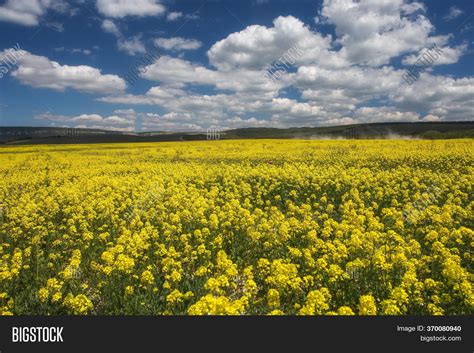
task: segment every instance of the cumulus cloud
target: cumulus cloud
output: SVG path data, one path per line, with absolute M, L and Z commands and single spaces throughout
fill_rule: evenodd
M 431 57 L 434 59 L 429 59 L 430 64 L 428 65 L 433 66 L 451 64 L 458 62 L 459 58 L 465 53 L 468 47 L 466 44 L 465 44 L 454 47 L 442 47 L 437 50 L 430 50 L 434 53 Z M 415 54 L 410 55 L 403 58 L 402 63 L 405 65 L 413 65 L 418 59 L 422 58 L 425 53 L 430 54 L 429 48 L 426 48 L 421 51 L 415 55 Z
M 170 57 L 171 56 L 162 56 L 152 64 L 144 68 L 144 72 L 141 76 L 147 79 L 167 83 L 187 83 L 210 84 L 214 83 L 216 79 L 216 72 L 212 71 L 201 66 L 182 59 Z
M 258 126 L 286 127 L 291 126 L 308 126 L 323 122 L 328 119 L 342 117 L 342 115 L 327 112 L 323 107 L 310 103 L 304 103 L 285 98 L 272 98 L 268 96 L 263 96 L 258 99 L 252 94 L 241 92 L 230 94 L 203 95 L 193 94 L 181 89 L 174 89 L 168 86 L 153 87 L 144 95 L 130 95 L 100 98 L 102 102 L 127 104 L 148 105 L 157 105 L 163 107 L 169 111 L 181 114 L 189 114 L 197 125 L 204 127 L 218 126 L 222 128 L 231 126 L 236 128 L 238 120 L 242 125 L 246 122 L 255 122 L 255 120 L 248 120 L 255 115 L 261 115 L 266 116 L 258 119 Z M 235 124 L 230 124 L 230 118 Z
M 117 18 L 123 18 L 127 16 L 135 16 L 140 17 L 161 15 L 165 12 L 166 8 L 161 4 L 159 0 L 97 0 L 96 4 L 98 11 L 106 17 Z
M 221 71 L 229 71 L 241 68 L 258 70 L 269 66 L 274 62 L 278 60 L 294 47 L 301 53 L 295 62 L 296 65 L 303 63 L 318 63 L 324 66 L 343 67 L 348 64 L 333 51 L 331 51 L 331 40 L 329 36 L 324 37 L 318 33 L 314 32 L 301 21 L 293 16 L 277 17 L 273 22 L 273 27 L 267 27 L 259 25 L 252 25 L 239 32 L 233 33 L 226 38 L 214 44 L 207 53 L 210 63 Z
M 224 90 L 251 92 L 259 92 L 262 94 L 265 92 L 277 92 L 279 87 L 283 85 L 284 80 L 281 83 L 269 81 L 260 71 L 256 71 L 240 69 L 230 72 L 223 72 L 209 69 L 182 59 L 171 57 L 166 55 L 161 57 L 152 64 L 145 67 L 141 76 L 146 79 L 171 85 L 182 84 L 212 85 L 219 89 Z
M 474 77 L 457 78 L 459 79 L 443 76 L 436 76 L 426 72 L 421 75 L 420 79 L 411 85 L 402 85 L 388 96 L 396 108 L 406 111 L 423 111 L 434 116 L 437 116 L 443 120 L 449 120 L 453 121 L 460 120 L 472 120 L 474 116 Z
M 7 0 L 0 8 L 0 21 L 9 22 L 25 26 L 34 26 L 38 25 L 40 18 L 50 9 L 61 12 L 65 12 L 68 8 L 68 4 L 63 0 Z
M 164 49 L 172 51 L 187 50 L 194 50 L 198 49 L 203 45 L 200 41 L 193 39 L 188 39 L 180 37 L 174 37 L 170 38 L 155 38 L 154 42 L 156 46 Z
M 107 74 L 103 75 L 99 69 L 84 65 L 74 66 L 62 65 L 43 56 L 38 56 L 24 50 L 22 55 L 18 55 L 20 58 L 15 69 L 11 73 L 12 76 L 23 84 L 33 87 L 43 88 L 47 88 L 59 91 L 63 91 L 67 89 L 72 89 L 89 93 L 114 94 L 121 93 L 125 90 L 126 84 L 124 80 L 118 76 Z M 0 57 L 6 55 L 7 51 L 0 52 Z M 8 49 L 12 51 L 17 49 Z
M 173 99 L 176 99 L 180 97 L 187 96 L 187 92 L 181 89 L 165 85 L 161 86 L 153 87 L 147 91 L 144 95 L 138 95 L 126 94 L 103 97 L 98 100 L 100 101 L 110 103 L 116 103 L 132 105 L 138 104 L 151 105 L 160 105 L 165 104 Z
M 144 94 L 122 94 L 101 98 L 102 102 L 159 106 L 168 111 L 193 119 L 194 124 L 201 127 L 220 126 L 233 126 L 231 122 L 277 127 L 329 125 L 384 121 L 419 121 L 432 119 L 451 120 L 472 119 L 472 92 L 474 85 L 471 79 L 461 81 L 425 72 L 419 80 L 425 82 L 406 88 L 401 78 L 405 71 L 389 65 L 373 65 L 350 56 L 345 46 L 339 43 L 339 37 L 334 41 L 311 30 L 296 18 L 289 16 L 275 19 L 272 27 L 250 26 L 217 42 L 207 51 L 210 67 L 179 58 L 164 55 L 143 70 L 140 77 L 162 84 L 152 88 Z M 427 35 L 420 43 L 416 37 L 408 55 L 403 57 L 404 50 L 382 53 L 386 58 L 399 57 L 408 65 L 421 52 L 424 45 L 436 39 L 442 46 L 444 56 L 439 58 L 439 64 L 455 63 L 467 50 L 465 45 L 453 47 L 448 46 L 449 36 L 435 37 Z M 264 69 L 296 44 L 304 53 L 294 61 L 293 69 L 288 71 L 280 80 L 272 81 L 264 77 Z M 423 13 L 424 7 L 417 3 L 406 4 L 402 1 L 383 6 L 378 2 L 377 8 L 391 16 L 395 5 L 401 15 Z M 206 95 L 192 93 L 193 86 L 212 86 L 218 93 Z M 300 94 L 298 98 L 285 97 L 286 89 L 293 89 Z M 189 121 L 180 122 L 189 127 Z M 361 41 L 367 36 L 362 32 Z M 361 2 L 370 5 L 371 1 Z
M 391 67 L 375 68 L 354 66 L 345 70 L 335 70 L 323 69 L 316 66 L 301 66 L 294 76 L 294 84 L 302 89 L 315 90 L 321 90 L 328 89 L 335 90 L 340 89 L 346 97 L 353 97 L 361 99 L 369 99 L 375 96 L 389 93 L 399 85 L 401 73 Z M 307 91 L 303 96 L 310 97 Z
M 104 75 L 97 69 L 87 66 L 67 66 L 28 53 L 11 75 L 29 86 L 63 90 L 68 88 L 102 94 L 97 100 L 105 103 L 147 107 L 149 113 L 138 113 L 132 109 L 116 110 L 109 116 L 86 114 L 66 117 L 50 116 L 47 120 L 59 119 L 58 124 L 66 120 L 79 126 L 114 126 L 119 129 L 132 129 L 138 119 L 144 130 L 202 131 L 209 127 L 229 128 L 257 126 L 280 127 L 295 127 L 395 121 L 421 121 L 468 120 L 473 118 L 474 77 L 456 78 L 434 74 L 438 65 L 454 64 L 468 52 L 468 44 L 452 45 L 450 35 L 436 35 L 436 29 L 426 16 L 426 6 L 419 1 L 393 0 L 324 0 L 317 21 L 333 27 L 336 36 L 322 34 L 294 16 L 279 16 L 269 25 L 251 25 L 225 36 L 207 49 L 207 63 L 185 60 L 182 51 L 200 49 L 203 44 L 197 40 L 181 37 L 155 38 L 154 45 L 169 52 L 148 65 L 140 68 L 139 76 L 155 85 L 142 93 L 131 94 L 125 91 L 125 84 L 119 76 Z M 146 52 L 140 36 L 125 38 L 117 24 L 118 19 L 127 16 L 159 15 L 165 11 L 161 1 L 141 0 L 156 10 L 141 14 L 127 1 L 98 1 L 97 6 L 106 17 L 102 23 L 103 31 L 116 36 L 118 49 L 133 55 Z M 411 65 L 433 44 L 438 45 L 442 53 L 433 65 L 411 87 L 403 83 L 402 76 L 406 71 L 397 64 Z M 292 49 L 298 52 L 286 66 L 285 73 L 277 81 L 265 77 L 266 69 L 283 59 Z M 172 21 L 190 16 L 179 12 L 169 12 L 165 20 Z M 154 6 L 162 7 L 161 13 Z M 118 6 L 106 7 L 113 3 Z
M 335 25 L 337 41 L 342 47 L 340 54 L 352 63 L 374 66 L 389 64 L 390 60 L 403 54 L 418 51 L 434 43 L 443 41 L 443 37 L 430 35 L 436 30 L 424 14 L 424 4 L 417 2 L 408 3 L 404 0 L 384 0 L 378 1 L 366 0 L 362 1 L 350 0 L 324 0 L 321 14 L 323 19 L 326 23 Z

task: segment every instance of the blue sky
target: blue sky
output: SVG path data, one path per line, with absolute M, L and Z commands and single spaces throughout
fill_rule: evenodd
M 318 126 L 385 121 L 439 121 L 474 120 L 474 5 L 473 1 L 343 0 L 306 1 L 302 0 L 259 0 L 237 1 L 215 0 L 174 1 L 170 0 L 10 0 L 0 2 L 0 126 L 59 126 L 99 128 L 121 130 L 200 131 L 210 128 Z M 135 81 L 126 81 L 133 67 L 140 69 Z M 419 74 L 407 76 L 410 70 Z

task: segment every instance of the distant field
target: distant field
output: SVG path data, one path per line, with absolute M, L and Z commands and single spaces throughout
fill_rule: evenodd
M 87 129 L 38 127 L 0 127 L 0 144 L 74 144 L 103 143 L 191 141 L 207 140 L 214 132 L 214 136 L 224 140 L 231 139 L 307 139 L 311 140 L 324 139 L 348 139 L 352 140 L 361 139 L 451 139 L 474 138 L 474 121 L 454 122 L 375 123 L 320 127 L 278 128 L 247 128 L 224 130 L 218 128 L 214 129 L 190 132 L 143 132 L 137 133 Z
M 472 282 L 474 140 L 406 141 L 384 140 L 354 141 L 250 140 L 84 145 L 0 146 L 0 254 L 2 261 L 0 272 L 0 314 L 225 314 L 283 314 L 434 315 L 473 314 L 474 300 Z

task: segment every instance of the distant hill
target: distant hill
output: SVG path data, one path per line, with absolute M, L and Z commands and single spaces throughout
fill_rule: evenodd
M 474 138 L 474 121 L 470 122 L 427 122 L 405 123 L 375 123 L 325 127 L 308 127 L 283 129 L 267 128 L 256 128 L 238 129 L 226 131 L 226 138 L 290 138 L 313 139 L 336 139 L 340 138 L 345 139 L 402 138 L 437 139 L 454 138 Z
M 467 122 L 426 122 L 404 123 L 383 123 L 361 124 L 325 127 L 307 127 L 282 129 L 272 128 L 246 128 L 223 131 L 219 134 L 220 139 L 262 139 L 266 138 L 297 139 L 372 139 L 401 138 L 410 139 L 414 138 L 427 139 L 474 138 L 474 121 Z M 88 129 L 35 127 L 0 127 L 0 144 L 49 144 L 82 143 L 144 142 L 167 141 L 180 141 L 207 140 L 207 132 L 178 132 L 174 133 L 160 132 L 147 132 L 135 133 Z

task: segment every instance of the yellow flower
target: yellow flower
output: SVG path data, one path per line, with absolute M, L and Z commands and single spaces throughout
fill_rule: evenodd
M 170 276 L 170 280 L 173 282 L 178 282 L 180 281 L 182 277 L 180 273 L 178 271 L 174 270 L 171 274 Z
M 208 271 L 206 267 L 204 266 L 200 266 L 195 272 L 194 274 L 199 277 L 205 276 L 206 275 Z
M 54 303 L 55 303 L 59 302 L 62 298 L 62 294 L 61 292 L 57 292 L 53 294 L 51 301 Z
M 289 263 L 285 263 L 281 260 L 274 260 L 271 265 L 270 271 L 270 275 L 266 278 L 266 282 L 273 287 L 278 288 L 283 290 L 288 288 L 291 289 L 299 289 L 302 282 L 301 278 L 298 277 L 298 270 L 296 265 Z
M 49 297 L 49 293 L 48 289 L 43 287 L 44 288 L 40 288 L 38 292 L 38 298 L 41 302 L 45 302 L 47 301 Z
M 350 307 L 346 306 L 340 306 L 337 312 L 338 315 L 354 315 L 354 313 Z
M 428 310 L 431 315 L 444 315 L 444 310 L 441 308 L 432 303 L 431 303 L 427 305 L 428 309 Z
M 184 297 L 184 296 L 179 290 L 175 289 L 166 297 L 166 301 L 170 304 L 177 305 L 175 304 L 181 303 Z
M 248 303 L 248 299 L 245 296 L 239 299 L 233 301 L 228 299 L 227 297 L 221 296 L 216 297 L 212 295 L 206 295 L 197 302 L 195 304 L 191 305 L 188 311 L 188 314 L 193 315 L 239 315 L 244 314 L 246 307 Z
M 141 280 L 141 284 L 146 285 L 144 286 L 152 284 L 154 281 L 154 277 L 150 270 L 145 270 L 141 275 L 140 282 Z
M 269 289 L 267 295 L 267 301 L 268 305 L 271 309 L 275 309 L 279 307 L 280 305 L 280 297 L 279 292 L 275 289 Z
M 300 309 L 299 314 L 302 315 L 320 315 L 326 312 L 329 308 L 328 301 L 332 298 L 327 288 L 322 288 L 322 289 L 309 292 L 306 301 L 305 305 Z
M 77 277 L 78 273 L 78 270 L 81 263 L 81 254 L 80 250 L 75 249 L 77 250 L 73 250 L 73 254 L 71 259 L 68 265 L 64 270 L 63 273 L 63 277 L 66 279 L 70 279 L 74 277 Z
M 359 297 L 359 314 L 362 315 L 375 315 L 377 314 L 377 310 L 376 306 L 375 301 L 372 295 L 364 295 Z
M 93 309 L 93 305 L 89 298 L 83 294 L 80 294 L 76 296 L 71 295 L 73 294 L 68 294 L 64 300 L 63 304 L 74 314 L 79 315 L 83 315 L 88 313 Z
M 471 270 L 474 233 L 472 229 L 472 184 L 474 139 L 420 141 L 378 140 L 328 141 L 290 140 L 244 140 L 169 142 L 143 144 L 3 146 L 0 156 L 0 234 L 6 234 L 0 246 L 0 313 L 53 314 L 64 311 L 70 314 L 122 314 L 131 310 L 146 314 L 233 314 L 386 315 L 470 315 L 474 302 Z M 125 295 L 127 306 L 123 306 L 116 293 Z
M 134 292 L 134 287 L 132 286 L 126 286 L 125 289 L 125 295 L 128 296 L 132 295 Z
M 400 315 L 401 313 L 396 301 L 392 299 L 389 299 L 382 301 L 381 305 L 382 309 L 382 313 L 385 315 Z
M 132 270 L 135 265 L 135 260 L 123 254 L 119 254 L 117 257 L 115 264 L 116 268 L 120 271 L 122 271 L 126 273 L 131 273 Z

